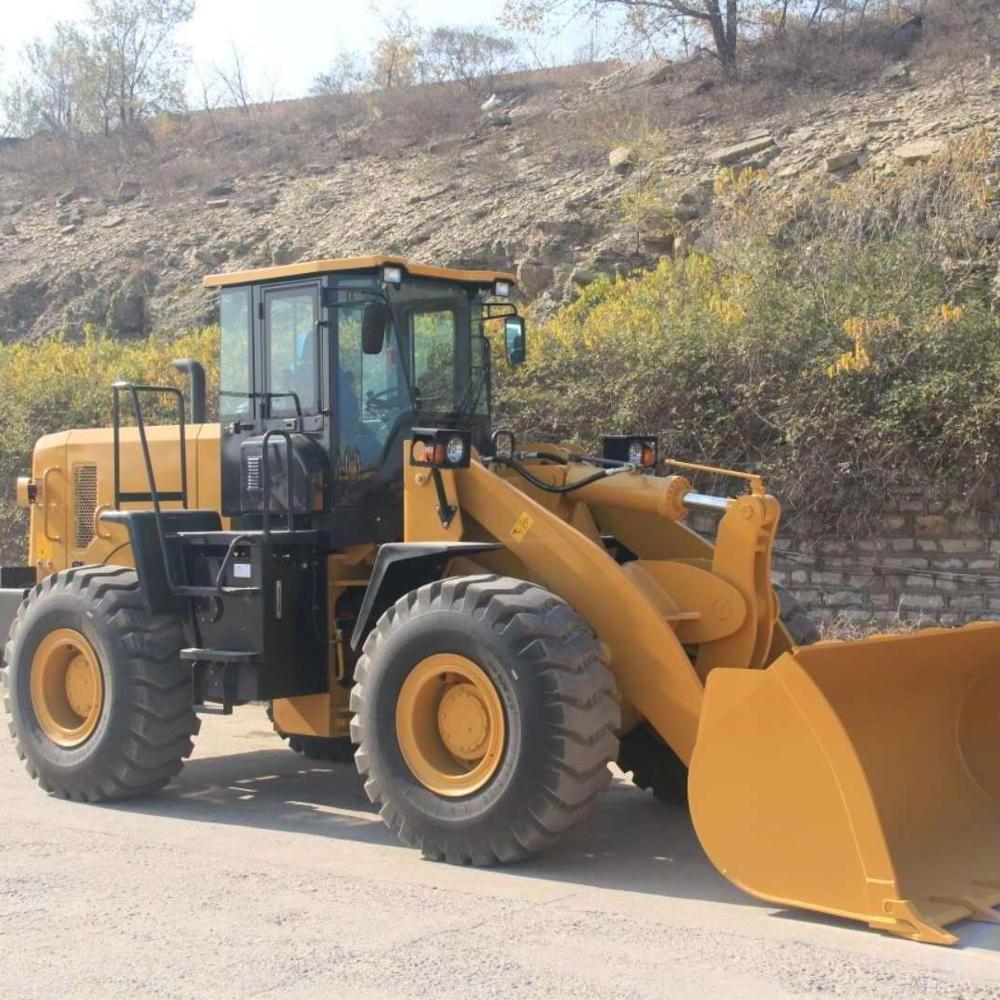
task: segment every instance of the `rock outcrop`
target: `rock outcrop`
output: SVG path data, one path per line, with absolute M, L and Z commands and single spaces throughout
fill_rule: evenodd
M 713 182 L 721 170 L 762 169 L 770 183 L 795 191 L 816 183 L 848 183 L 861 170 L 885 174 L 923 168 L 974 129 L 995 134 L 1000 126 L 1000 74 L 981 65 L 954 78 L 925 80 L 909 65 L 863 90 L 775 107 L 754 122 L 726 113 L 722 84 L 688 99 L 717 108 L 661 130 L 648 149 L 637 136 L 624 144 L 602 143 L 593 126 L 625 102 L 661 99 L 674 74 L 670 63 L 618 70 L 600 79 L 544 88 L 510 87 L 474 109 L 471 123 L 440 116 L 433 128 L 408 130 L 405 108 L 395 122 L 376 120 L 328 131 L 316 110 L 287 111 L 286 132 L 247 141 L 206 163 L 204 149 L 185 145 L 184 133 L 133 151 L 126 163 L 81 163 L 79 184 L 47 187 L 31 169 L 32 142 L 0 148 L 0 342 L 100 324 L 123 336 L 140 336 L 153 329 L 180 330 L 211 319 L 214 301 L 199 285 L 205 272 L 386 251 L 444 265 L 516 267 L 523 295 L 546 309 L 573 296 L 598 276 L 648 266 L 683 246 L 698 245 L 711 220 Z M 652 192 L 667 204 L 665 221 L 637 226 L 627 206 Z M 299 166 L 283 165 L 283 142 L 309 147 Z M 984 196 L 1000 209 L 1000 163 L 995 177 L 984 178 Z

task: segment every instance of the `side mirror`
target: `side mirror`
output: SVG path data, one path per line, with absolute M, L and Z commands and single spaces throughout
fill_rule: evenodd
M 521 364 L 525 361 L 527 353 L 526 348 L 526 329 L 523 317 L 517 316 L 506 317 L 504 328 L 504 342 L 506 358 L 510 366 L 516 366 Z
M 388 305 L 382 301 L 375 301 L 368 304 L 365 309 L 362 322 L 362 352 L 367 355 L 378 355 L 383 351 L 385 332 L 390 314 Z

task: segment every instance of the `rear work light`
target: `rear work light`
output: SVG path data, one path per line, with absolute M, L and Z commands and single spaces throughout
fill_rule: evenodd
M 382 267 L 381 277 L 383 283 L 397 287 L 401 286 L 403 278 L 403 270 L 400 266 L 390 265 L 386 265 Z
M 514 458 L 516 447 L 516 440 L 515 436 L 512 432 L 505 430 L 495 430 L 491 437 L 491 451 L 494 457 L 499 459 L 510 460 Z
M 644 470 L 655 470 L 658 458 L 658 440 L 656 436 L 646 435 L 626 435 L 622 436 L 606 436 L 602 438 L 602 457 L 610 461 L 627 463 Z

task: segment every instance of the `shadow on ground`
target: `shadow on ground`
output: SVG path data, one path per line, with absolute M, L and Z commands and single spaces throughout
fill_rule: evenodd
M 354 766 L 314 762 L 280 747 L 189 760 L 178 780 L 154 798 L 100 807 L 191 821 L 237 825 L 392 846 L 398 843 L 369 803 Z M 617 780 L 603 796 L 593 816 L 563 838 L 555 848 L 540 857 L 505 868 L 490 869 L 490 874 L 503 877 L 509 874 L 617 890 L 761 906 L 728 883 L 709 863 L 698 843 L 685 809 L 664 805 L 623 780 Z
M 686 809 L 662 804 L 624 780 L 616 779 L 590 818 L 568 834 L 548 853 L 517 865 L 488 869 L 485 877 L 530 877 L 589 887 L 770 909 L 773 917 L 858 930 L 858 923 L 804 910 L 778 910 L 737 890 L 711 865 L 698 842 Z M 154 798 L 100 807 L 191 821 L 236 825 L 403 848 L 382 822 L 367 799 L 354 766 L 310 761 L 277 744 L 275 749 L 259 749 L 191 760 L 174 784 Z M 962 939 L 959 947 L 1000 951 L 1000 928 L 965 922 L 954 928 Z

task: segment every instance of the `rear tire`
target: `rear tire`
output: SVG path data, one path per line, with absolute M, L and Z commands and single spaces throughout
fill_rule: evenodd
M 785 587 L 775 584 L 774 590 L 778 598 L 780 611 L 778 617 L 796 646 L 807 646 L 819 641 L 821 637 L 820 630 L 804 608 L 791 594 Z
M 59 797 L 92 802 L 145 795 L 160 789 L 176 775 L 193 749 L 192 739 L 200 725 L 193 709 L 190 672 L 178 658 L 185 641 L 180 617 L 147 612 L 134 570 L 110 566 L 87 566 L 50 575 L 30 592 L 14 620 L 4 654 L 6 690 L 5 706 L 11 735 L 31 777 L 45 790 Z M 61 675 L 69 691 L 68 669 L 57 662 L 50 675 L 52 693 L 39 694 L 38 672 L 44 672 L 46 651 L 66 636 L 92 656 L 95 667 L 94 687 L 98 692 L 92 720 L 76 729 L 54 726 L 52 717 L 76 719 L 58 683 Z
M 310 760 L 331 762 L 341 764 L 349 764 L 353 762 L 356 748 L 349 737 L 337 737 L 329 738 L 305 736 L 287 735 L 289 748 Z
M 676 754 L 644 719 L 631 730 L 620 738 L 620 751 L 616 764 L 623 773 L 631 773 L 632 783 L 638 788 L 651 791 L 655 798 L 669 805 L 685 805 L 687 801 L 687 768 Z
M 655 798 L 672 805 L 687 805 L 687 768 L 680 759 L 647 722 L 642 722 L 620 738 L 621 747 L 617 762 L 618 767 L 626 774 L 631 773 L 633 784 L 643 790 L 650 790 Z M 780 619 L 796 646 L 805 646 L 820 640 L 820 632 L 805 610 L 784 587 L 775 584 L 774 589 L 779 601 Z
M 277 735 L 286 742 L 291 750 L 311 760 L 348 764 L 353 762 L 356 747 L 349 737 L 320 737 L 285 733 L 274 721 L 272 708 L 269 706 L 267 711 L 268 717 Z
M 398 838 L 434 860 L 481 865 L 518 860 L 545 849 L 588 813 L 597 795 L 612 779 L 608 763 L 616 758 L 619 715 L 612 677 L 605 664 L 603 651 L 584 620 L 559 598 L 533 584 L 509 578 L 485 575 L 440 580 L 406 595 L 384 614 L 366 641 L 351 694 L 352 736 L 359 748 L 355 758 L 368 795 Z M 416 682 L 423 683 L 413 704 L 431 697 L 429 714 L 412 718 L 436 718 L 442 734 L 436 748 L 446 750 L 449 710 L 470 722 L 457 733 L 472 746 L 493 748 L 466 774 L 444 774 L 448 758 L 443 754 L 441 785 L 418 778 L 412 747 L 427 736 L 408 727 L 407 707 Z M 461 664 L 467 678 L 448 688 L 451 663 Z M 440 690 L 424 679 L 437 664 L 444 664 Z M 462 688 L 453 702 L 448 700 L 455 687 Z M 468 708 L 480 697 L 480 708 Z

